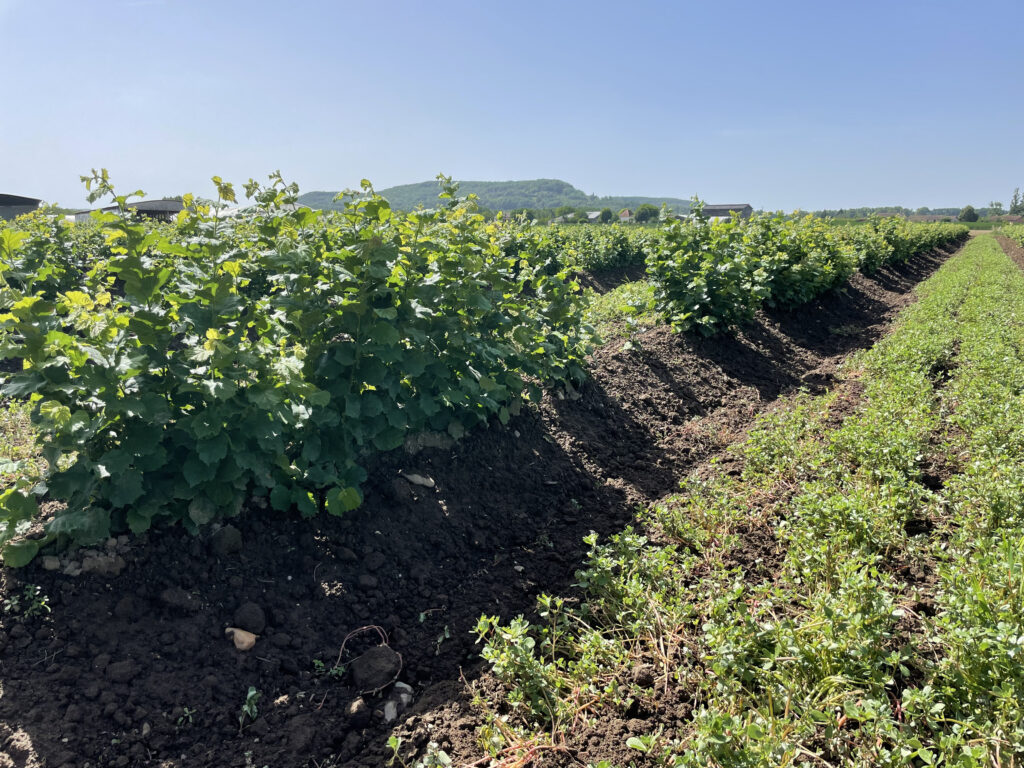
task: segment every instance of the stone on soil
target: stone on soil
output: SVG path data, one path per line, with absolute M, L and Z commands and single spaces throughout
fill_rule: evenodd
M 361 656 L 351 662 L 350 667 L 355 688 L 365 692 L 378 690 L 390 684 L 398 675 L 401 670 L 401 656 L 384 644 L 370 649 Z
M 231 525 L 225 525 L 216 531 L 210 538 L 210 546 L 213 553 L 219 557 L 223 558 L 241 551 L 243 547 L 241 533 L 237 528 Z
M 257 635 L 262 633 L 266 626 L 266 618 L 263 609 L 255 603 L 248 602 L 241 605 L 235 612 L 233 622 L 234 626 L 240 628 Z

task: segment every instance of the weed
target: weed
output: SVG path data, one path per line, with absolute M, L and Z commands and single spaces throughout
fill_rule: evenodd
M 21 614 L 25 619 L 51 612 L 48 602 L 48 597 L 42 593 L 42 588 L 39 586 L 27 584 L 20 595 L 16 594 L 11 595 L 3 600 L 3 608 L 5 612 L 14 615 Z
M 196 714 L 196 710 L 186 706 L 182 709 L 182 715 L 177 719 L 176 723 L 178 727 L 182 727 L 186 724 L 190 726 L 194 724 L 194 715 Z
M 238 719 L 239 723 L 239 731 L 243 730 L 247 717 L 250 722 L 254 721 L 258 716 L 258 702 L 262 694 L 253 686 L 250 686 L 240 711 Z

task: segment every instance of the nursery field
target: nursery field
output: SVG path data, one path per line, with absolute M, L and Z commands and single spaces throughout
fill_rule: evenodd
M 71 228 L 40 216 L 0 229 L 0 321 L 5 369 L 0 508 L 0 766 L 142 766 L 723 765 L 1016 765 L 1024 746 L 1020 721 L 1021 552 L 1020 358 L 1024 283 L 1015 236 L 966 238 L 965 227 L 876 220 L 858 228 L 770 215 L 736 223 L 695 218 L 650 229 L 533 228 L 514 222 L 485 223 L 451 186 L 438 209 L 398 215 L 371 192 L 336 215 L 290 208 L 298 192 L 276 179 L 246 188 L 256 207 L 241 219 L 217 215 L 236 193 L 222 182 L 220 201 L 188 201 L 177 223 L 153 226 L 122 210 Z M 93 187 L 114 195 L 104 174 Z

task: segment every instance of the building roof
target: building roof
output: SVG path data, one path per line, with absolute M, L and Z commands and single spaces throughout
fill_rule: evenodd
M 709 216 L 726 215 L 731 211 L 743 211 L 747 209 L 752 209 L 752 205 L 744 203 L 745 204 L 706 204 L 704 207 L 704 213 Z
M 147 213 L 162 213 L 175 214 L 183 210 L 184 206 L 182 200 L 168 199 L 157 199 L 132 202 L 128 202 L 128 208 Z M 115 205 L 102 208 L 103 211 L 117 211 L 119 207 Z
M 5 194 L 0 193 L 0 206 L 33 206 L 37 207 L 42 201 L 39 199 L 17 195 Z

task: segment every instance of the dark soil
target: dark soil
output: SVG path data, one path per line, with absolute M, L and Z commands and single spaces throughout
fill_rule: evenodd
M 843 355 L 874 343 L 896 312 L 913 300 L 912 288 L 949 255 L 941 252 L 869 278 L 857 275 L 846 288 L 794 312 L 766 312 L 735 337 L 704 339 L 675 335 L 661 326 L 640 335 L 638 348 L 626 353 L 617 339 L 594 352 L 591 379 L 576 399 L 554 397 L 502 427 L 476 432 L 452 447 L 390 453 L 371 472 L 364 507 L 344 519 L 322 517 L 311 522 L 252 508 L 235 521 L 241 542 L 231 529 L 194 538 L 178 530 L 113 541 L 93 553 L 76 553 L 71 567 L 88 566 L 80 576 L 45 570 L 41 559 L 21 571 L 4 571 L 3 597 L 22 594 L 27 584 L 40 587 L 50 611 L 0 613 L 0 768 L 39 766 L 381 766 L 391 754 L 384 744 L 394 725 L 416 747 L 433 739 L 457 759 L 476 758 L 476 720 L 460 670 L 472 681 L 482 673 L 472 630 L 481 614 L 530 614 L 537 593 L 568 594 L 586 549 L 581 539 L 592 530 L 605 536 L 631 522 L 636 509 L 674 490 L 679 479 L 733 442 L 774 399 L 803 387 L 818 392 L 830 386 Z M 361 696 L 352 676 L 352 662 L 385 640 L 401 657 L 400 682 L 410 685 L 415 701 L 390 724 L 383 719 L 401 693 L 394 685 Z M 585 752 L 587 759 L 621 759 L 622 736 L 641 727 L 634 720 L 613 721 Z M 224 630 L 245 621 L 253 632 L 263 621 L 253 650 L 238 651 Z M 775 540 L 752 542 L 751 551 L 770 569 Z M 250 686 L 259 692 L 256 718 L 239 718 Z M 668 701 L 656 718 L 670 726 L 686 713 Z M 433 488 L 408 482 L 411 473 L 432 479 Z

